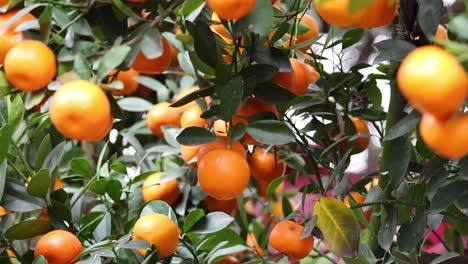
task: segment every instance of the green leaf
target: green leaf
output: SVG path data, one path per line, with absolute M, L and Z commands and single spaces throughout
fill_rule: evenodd
M 208 234 L 216 232 L 221 230 L 225 228 L 233 222 L 234 220 L 232 217 L 223 212 L 212 212 L 207 215 L 202 220 L 197 222 L 195 226 L 193 227 L 192 232 L 200 234 Z
M 47 194 L 49 189 L 50 181 L 49 171 L 46 169 L 42 169 L 34 175 L 29 182 L 27 188 L 28 193 L 34 196 L 41 198 L 45 198 Z
M 115 202 L 119 202 L 121 197 L 122 191 L 122 185 L 119 180 L 110 179 L 106 186 L 106 191 L 107 193 Z
M 214 141 L 218 139 L 215 135 L 206 129 L 201 127 L 188 127 L 184 129 L 183 129 L 176 138 L 178 142 L 182 145 L 190 146 L 194 146 L 208 143 Z
M 456 257 L 460 255 L 459 254 L 455 252 L 448 252 L 436 258 L 429 263 L 431 264 L 435 264 L 444 263 L 448 260 Z
M 37 169 L 41 168 L 45 160 L 47 155 L 51 150 L 52 149 L 51 140 L 50 134 L 47 134 L 43 139 L 40 145 L 39 146 L 36 154 L 35 167 Z
M 399 230 L 399 233 L 397 241 L 399 249 L 406 252 L 409 252 L 417 247 L 421 240 L 423 236 L 427 222 L 427 217 L 422 210 L 418 209 L 416 215 L 407 222 L 402 225 Z
M 148 202 L 143 208 L 140 214 L 140 217 L 150 213 L 157 213 L 162 214 L 168 216 L 177 226 L 177 218 L 174 212 L 170 206 L 166 203 L 162 201 L 158 200 L 155 200 Z
M 240 140 L 244 136 L 246 128 L 246 125 L 242 123 L 239 123 L 237 124 L 231 128 L 230 127 L 230 132 L 229 137 L 231 141 L 236 141 Z
M 2 146 L 0 149 L 0 162 L 1 162 L 6 158 L 11 140 L 11 136 L 10 129 L 8 125 L 9 124 L 6 124 L 0 128 L 0 145 Z
M 221 86 L 216 86 L 217 90 L 220 100 L 220 113 L 224 120 L 231 120 L 232 117 L 236 112 L 242 100 L 243 96 L 243 87 L 242 78 L 239 76 L 231 80 L 227 83 Z
M 166 101 L 169 99 L 169 91 L 167 87 L 159 81 L 153 78 L 146 76 L 139 76 L 134 78 L 138 83 L 156 92 L 157 93 L 157 97 L 159 102 Z
M 207 87 L 209 88 L 200 89 L 193 92 L 183 97 L 175 102 L 171 104 L 171 107 L 179 107 L 187 104 L 199 98 L 204 98 L 204 97 L 212 95 L 214 91 L 214 87 Z
M 89 187 L 89 190 L 95 193 L 100 195 L 104 195 L 106 192 L 108 180 L 106 179 L 100 179 L 91 183 Z
M 217 52 L 213 52 L 216 48 L 216 41 L 213 33 L 206 22 L 202 20 L 196 20 L 195 24 L 189 21 L 186 21 L 186 27 L 190 34 L 193 38 L 194 42 L 194 47 L 197 54 L 203 62 L 212 67 L 215 67 L 217 63 Z
M 40 255 L 36 257 L 32 263 L 33 264 L 48 264 L 48 262 L 46 258 L 44 256 Z
M 268 185 L 267 192 L 267 196 L 271 197 L 272 196 L 274 195 L 277 188 L 284 182 L 287 177 L 286 176 L 282 176 L 275 179 Z
M 74 63 L 74 67 L 73 65 L 75 71 L 80 78 L 84 80 L 90 80 L 92 76 L 91 71 L 91 66 L 90 64 L 84 55 L 80 52 L 75 55 Z
M 384 140 L 385 141 L 387 141 L 395 139 L 404 135 L 408 133 L 414 128 L 416 127 L 419 122 L 421 118 L 421 114 L 417 111 L 413 111 L 413 112 L 403 118 L 397 123 L 388 130 L 387 129 L 386 134 Z
M 365 30 L 361 28 L 355 28 L 348 31 L 343 35 L 342 40 L 342 49 L 346 49 L 346 48 L 350 47 L 360 41 L 363 36 L 365 32 Z
M 257 84 L 254 91 L 255 96 L 261 100 L 269 104 L 278 105 L 282 105 L 287 103 L 297 97 L 296 95 L 276 84 L 271 82 L 267 82 L 265 83 Z
M 352 12 L 356 12 L 357 11 L 365 8 L 368 7 L 370 3 L 372 3 L 373 0 L 350 0 L 348 8 L 348 10 Z M 389 0 L 384 0 L 387 1 Z
M 112 0 L 113 3 L 116 8 L 125 15 L 132 18 L 138 20 L 139 20 L 143 19 L 130 8 L 125 5 L 121 0 Z
M 466 27 L 466 26 L 468 22 L 468 14 L 464 13 L 463 13 L 456 16 L 451 19 L 448 25 L 448 29 L 452 32 L 453 32 L 458 36 L 466 40 L 468 39 L 468 27 Z
M 6 177 L 7 166 L 7 162 L 5 159 L 0 165 L 0 201 L 2 200 L 5 189 Z
M 163 50 L 160 32 L 154 28 L 148 26 L 145 33 L 144 32 L 142 40 L 140 43 L 140 48 L 142 52 L 147 59 L 155 59 L 159 57 L 163 54 Z
M 7 80 L 4 72 L 2 71 L 0 71 L 0 99 L 7 95 L 12 87 L 11 86 Z
M 391 247 L 393 242 L 393 238 L 396 231 L 397 223 L 397 210 L 393 209 L 391 210 L 393 211 L 387 212 L 386 217 L 387 218 L 382 219 L 382 224 L 377 236 L 378 242 L 381 247 L 387 251 L 389 251 Z
M 123 45 L 121 46 L 113 47 L 107 51 L 105 55 L 99 60 L 99 65 L 97 71 L 97 80 L 100 81 L 106 77 L 113 69 L 118 67 L 125 60 L 126 56 L 130 53 L 131 49 L 129 46 Z M 112 0 L 115 1 L 117 0 Z
M 360 227 L 353 214 L 352 210 L 347 207 L 340 201 L 334 198 L 323 197 L 315 204 L 314 213 L 318 217 L 316 225 L 320 230 L 323 235 L 325 244 L 330 251 L 338 256 L 343 257 L 354 258 L 358 253 L 360 234 Z
M 259 44 L 261 45 L 256 46 L 252 52 L 252 55 L 255 61 L 260 64 L 265 64 L 273 66 L 277 68 L 279 72 L 288 72 L 292 71 L 292 67 L 287 53 L 279 49 L 268 46 L 266 48 L 263 44 Z
M 211 75 L 214 76 L 215 74 L 215 69 L 201 60 L 197 53 L 193 51 L 189 51 L 188 54 L 193 65 L 196 69 L 207 75 Z
M 60 164 L 62 161 L 65 152 L 67 147 L 66 141 L 62 141 L 64 142 L 59 143 L 47 156 L 44 162 L 44 163 L 43 167 L 47 169 L 48 169 L 49 172 L 53 172 Z
M 440 188 L 432 199 L 431 201 L 430 208 L 431 213 L 438 213 L 443 211 L 451 205 L 460 197 L 466 192 L 467 185 L 466 182 L 457 181 L 449 184 Z
M 93 175 L 93 171 L 90 164 L 89 163 L 86 159 L 82 158 L 74 158 L 76 159 L 72 159 L 70 163 L 70 166 L 73 171 L 74 172 L 86 178 L 91 178 Z
M 255 139 L 265 144 L 270 145 L 282 145 L 287 144 L 294 141 L 295 137 L 291 130 L 283 123 L 279 121 L 273 120 L 262 120 L 250 123 L 249 123 L 246 129 L 247 133 L 248 133 Z
M 50 226 L 49 221 L 45 220 L 26 220 L 15 225 L 9 228 L 5 233 L 5 237 L 9 239 L 16 239 L 20 240 L 25 239 L 29 239 L 46 233 L 52 229 L 51 224 Z
M 44 207 L 44 203 L 39 199 L 29 195 L 23 182 L 18 181 L 14 179 L 9 178 L 5 183 L 4 194 L 2 200 L 2 206 L 6 209 L 11 211 L 20 212 L 29 212 L 40 209 Z
M 256 83 L 259 83 L 270 82 L 274 75 L 278 72 L 277 68 L 271 65 L 265 64 L 254 64 L 243 69 L 240 74 L 241 74 L 244 80 L 247 80 L 251 78 L 255 78 Z
M 150 110 L 153 106 L 151 103 L 144 99 L 136 97 L 124 97 L 117 102 L 120 107 L 121 108 L 126 111 L 133 112 L 146 112 Z
M 401 137 L 388 142 L 388 147 L 384 148 L 383 155 L 385 160 L 389 162 L 387 164 L 388 176 L 390 179 L 392 191 L 400 184 L 402 179 L 406 175 L 411 158 L 412 145 L 410 141 L 407 137 Z
M 185 233 L 189 232 L 192 227 L 206 215 L 202 209 L 196 209 L 192 211 L 186 216 L 183 227 L 183 229 Z
M 10 98 L 8 98 L 8 124 L 10 128 L 11 134 L 15 133 L 23 119 L 24 114 L 25 110 L 25 107 L 23 102 L 21 96 L 17 95 L 11 103 Z
M 435 34 L 441 18 L 444 12 L 444 6 L 442 0 L 426 0 L 419 5 L 417 17 L 418 23 L 422 30 L 426 36 L 434 36 Z
M 386 59 L 394 61 L 402 61 L 410 51 L 411 52 L 412 51 L 417 47 L 412 44 L 408 42 L 403 40 L 393 39 L 388 39 L 375 44 L 374 45 L 378 50 L 379 51 L 381 56 L 382 56 Z
M 185 18 L 186 21 L 191 21 L 192 23 L 196 19 L 203 9 L 207 1 L 203 0 L 188 0 L 183 3 L 182 9 L 182 13 Z
M 252 32 L 258 34 L 262 36 L 267 36 L 271 31 L 273 20 L 274 15 L 273 8 L 269 0 L 256 0 L 256 4 L 253 10 L 245 17 L 239 23 L 244 23 Z

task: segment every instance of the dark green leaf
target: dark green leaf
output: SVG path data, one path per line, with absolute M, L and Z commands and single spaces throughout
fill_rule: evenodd
M 49 169 L 47 170 L 52 173 L 60 164 L 61 163 L 64 156 L 66 149 L 71 146 L 69 144 L 68 146 L 66 141 L 64 141 L 60 143 L 48 154 L 44 162 L 43 168 Z
M 110 179 L 106 186 L 106 191 L 109 196 L 116 202 L 119 202 L 122 192 L 122 185 L 119 180 Z
M 255 61 L 260 64 L 264 64 L 271 65 L 277 68 L 281 72 L 285 72 L 292 71 L 292 67 L 287 53 L 286 53 L 279 49 L 268 46 L 266 48 L 263 44 L 255 47 L 252 55 Z
M 19 240 L 32 238 L 46 233 L 52 229 L 52 228 L 47 220 L 26 220 L 15 225 L 9 228 L 5 233 L 5 237 L 9 239 L 19 239 Z
M 412 145 L 410 141 L 407 137 L 401 137 L 388 142 L 388 147 L 387 145 L 383 152 L 384 158 L 387 162 L 386 167 L 388 171 L 388 176 L 390 179 L 392 190 L 396 188 L 401 182 L 401 181 L 407 172 L 411 157 Z
M 29 182 L 27 188 L 28 193 L 34 196 L 41 198 L 45 198 L 48 192 L 50 183 L 50 178 L 49 173 L 47 169 L 42 169 L 34 175 Z
M 400 250 L 409 252 L 418 246 L 423 236 L 427 222 L 427 217 L 422 210 L 418 209 L 417 214 L 407 222 L 402 225 L 399 230 L 399 234 L 397 242 Z
M 213 233 L 219 231 L 223 229 L 232 223 L 234 220 L 232 217 L 223 212 L 214 212 L 207 215 L 193 227 L 192 232 L 200 234 L 208 234 Z
M 430 210 L 433 213 L 437 213 L 441 212 L 451 205 L 461 196 L 463 195 L 467 187 L 467 185 L 463 182 L 454 182 L 440 188 L 435 195 L 431 201 Z
M 242 100 L 243 96 L 243 88 L 242 77 L 238 76 L 227 83 L 216 89 L 220 98 L 220 113 L 224 120 L 231 120 L 232 117 L 236 112 Z
M 155 200 L 148 202 L 143 208 L 140 214 L 140 217 L 150 213 L 157 213 L 162 214 L 168 216 L 177 226 L 177 218 L 174 212 L 170 206 L 166 203 L 162 201 L 158 200 Z
M 193 51 L 189 51 L 188 53 L 192 63 L 195 68 L 205 74 L 210 75 L 215 75 L 215 69 L 209 65 L 208 65 L 203 61 L 200 58 L 197 54 L 197 53 Z
M 74 158 L 76 159 L 72 159 L 70 163 L 70 166 L 73 171 L 74 172 L 86 178 L 89 178 L 93 176 L 93 172 L 91 166 L 87 160 L 83 158 Z
M 416 48 L 414 45 L 408 42 L 403 40 L 393 39 L 388 39 L 375 44 L 374 45 L 378 50 L 380 53 L 380 55 L 389 60 L 396 61 L 401 61 L 405 58 L 407 54 Z
M 247 126 L 246 131 L 255 139 L 265 144 L 272 145 L 283 145 L 291 142 L 295 140 L 295 137 L 291 130 L 283 123 L 279 121 L 273 120 L 262 120 L 260 121 L 252 122 Z
M 270 82 L 267 82 L 259 84 L 255 87 L 254 93 L 256 97 L 267 103 L 277 105 L 282 105 L 287 103 L 297 97 L 293 93 L 274 83 Z
M 214 87 L 210 87 L 208 88 L 200 89 L 193 92 L 183 97 L 177 101 L 172 104 L 171 103 L 171 107 L 179 107 L 187 104 L 197 99 L 198 98 L 203 98 L 207 96 L 212 95 L 214 90 Z
M 99 64 L 97 71 L 97 80 L 101 80 L 106 77 L 111 71 L 119 66 L 125 59 L 131 50 L 132 49 L 128 46 L 123 45 L 121 46 L 113 47 L 107 51 L 105 55 L 100 59 Z M 115 1 L 119 1 L 117 0 L 112 0 Z
M 253 32 L 262 36 L 267 36 L 271 31 L 272 24 L 273 20 L 273 7 L 269 0 L 257 0 L 254 8 L 247 16 L 242 19 L 242 23 L 245 23 L 249 29 Z
M 190 212 L 185 219 L 183 227 L 184 232 L 186 233 L 190 231 L 193 226 L 205 216 L 205 214 L 203 210 L 201 209 L 197 209 Z
M 390 248 L 393 242 L 393 238 L 396 231 L 397 223 L 397 214 L 395 209 L 391 210 L 393 211 L 387 212 L 387 217 L 384 219 L 382 224 L 378 233 L 378 242 L 381 247 L 386 250 L 390 250 Z
M 426 36 L 431 36 L 435 35 L 438 26 L 441 18 L 444 12 L 444 6 L 442 0 L 423 0 L 419 5 L 417 17 L 419 25 Z
M 406 134 L 416 127 L 419 122 L 421 118 L 421 114 L 416 111 L 414 111 L 402 119 L 388 130 L 387 129 L 386 134 L 384 140 L 385 141 L 393 140 Z
M 95 193 L 100 195 L 104 195 L 106 192 L 106 188 L 108 181 L 107 179 L 100 179 L 95 181 L 89 186 L 89 190 Z
M 1 201 L 5 190 L 6 176 L 7 166 L 7 162 L 5 159 L 4 161 L 0 163 L 0 201 Z
M 458 256 L 459 256 L 459 254 L 455 252 L 448 252 L 436 258 L 429 263 L 432 264 L 446 263 L 447 260 L 454 258 Z
M 9 98 L 8 99 L 8 123 L 10 130 L 11 134 L 15 133 L 23 119 L 25 108 L 24 104 L 22 100 L 21 96 L 16 96 L 12 102 L 11 102 Z
M 190 127 L 183 129 L 177 137 L 176 139 L 180 144 L 188 146 L 194 146 L 202 144 L 205 144 L 217 140 L 217 137 L 212 133 L 206 129 L 201 127 Z
M 9 149 L 10 141 L 11 143 L 11 138 L 10 127 L 7 125 L 9 124 L 6 124 L 0 128 L 0 145 L 2 146 L 0 149 L 0 162 L 2 162 L 7 155 Z
M 45 160 L 47 155 L 51 150 L 52 149 L 51 140 L 50 134 L 47 134 L 43 139 L 38 149 L 36 154 L 35 167 L 37 169 L 41 168 Z
M 215 67 L 217 63 L 217 52 L 213 52 L 216 47 L 216 41 L 213 33 L 207 24 L 202 20 L 196 20 L 195 24 L 189 21 L 186 21 L 186 27 L 190 34 L 193 38 L 194 42 L 194 47 L 197 54 L 200 58 L 204 62 L 212 67 Z
M 342 49 L 346 49 L 346 48 L 350 47 L 360 41 L 363 36 L 365 32 L 365 30 L 361 28 L 355 28 L 348 31 L 343 35 L 342 40 Z

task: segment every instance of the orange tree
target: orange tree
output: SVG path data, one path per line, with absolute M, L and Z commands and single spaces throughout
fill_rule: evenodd
M 458 1 L 448 8 L 441 1 L 393 0 L 71 0 L 1 1 L 0 7 L 0 263 L 269 263 L 466 263 L 468 207 L 468 131 L 467 96 L 468 8 Z M 366 168 L 357 172 L 350 169 L 356 161 Z

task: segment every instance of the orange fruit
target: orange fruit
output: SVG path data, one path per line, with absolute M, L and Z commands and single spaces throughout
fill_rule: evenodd
M 314 5 L 319 16 L 327 23 L 335 26 L 342 27 L 346 27 L 357 26 L 361 22 L 366 11 L 367 10 L 363 9 L 353 12 L 349 11 L 349 4 L 350 0 L 314 0 Z
M 392 22 L 393 18 L 397 15 L 397 10 L 398 0 L 375 0 L 364 9 L 365 11 L 361 21 L 358 25 L 364 28 L 373 28 L 383 26 L 388 24 Z
M 214 12 L 221 18 L 225 20 L 237 20 L 246 16 L 252 11 L 256 4 L 256 0 L 207 0 L 207 3 L 210 9 Z
M 416 49 L 409 54 L 403 61 L 397 73 L 397 79 L 398 85 L 402 93 L 415 108 L 422 112 L 426 112 L 441 118 L 446 118 L 456 111 L 463 105 L 468 93 L 468 78 L 462 65 L 458 62 L 454 56 L 437 46 L 424 46 Z
M 291 221 L 282 221 L 274 226 L 270 234 L 269 241 L 271 247 L 281 253 L 286 254 L 289 258 L 301 259 L 305 257 L 309 254 L 313 247 L 314 240 L 312 236 L 309 236 L 303 239 L 300 238 L 301 234 L 303 230 L 303 227 Z
M 181 156 L 185 163 L 192 166 L 193 167 L 197 167 L 196 162 L 192 163 L 190 161 L 197 157 L 200 147 L 199 145 L 195 146 L 189 146 L 181 145 Z
M 379 181 L 378 177 L 374 177 L 376 178 L 373 178 L 371 182 L 368 183 L 364 186 L 367 191 L 368 193 L 372 187 L 377 186 L 379 185 Z
M 119 96 L 128 95 L 134 93 L 137 89 L 139 85 L 135 78 L 139 76 L 138 72 L 131 68 L 127 71 L 121 71 L 113 70 L 110 75 L 112 76 L 116 74 L 117 74 L 115 80 L 122 81 L 123 85 L 124 86 L 122 90 L 113 89 L 111 90 L 112 94 Z
M 158 57 L 153 59 L 149 59 L 145 57 L 145 55 L 141 52 L 139 52 L 135 60 L 132 65 L 132 68 L 138 72 L 145 74 L 159 74 L 163 72 L 169 68 L 171 61 L 172 57 L 171 52 L 171 48 L 169 42 L 161 35 L 162 49 L 162 54 Z
M 220 211 L 230 215 L 234 215 L 238 207 L 237 205 L 237 201 L 236 199 L 224 200 L 219 200 L 209 196 L 207 196 L 204 201 L 205 206 L 208 211 L 209 212 L 213 212 Z
M 7 249 L 7 256 L 11 258 L 16 258 L 16 256 L 11 249 Z
M 40 238 L 37 243 L 35 248 L 34 255 L 36 257 L 40 255 L 44 256 L 47 260 L 49 264 L 68 264 L 83 251 L 83 246 L 79 239 L 73 234 L 67 231 L 61 230 L 56 230 L 49 232 Z
M 246 243 L 247 247 L 249 247 L 253 249 L 259 256 L 263 256 L 264 254 L 263 250 L 259 244 L 254 234 L 252 233 L 248 233 L 246 239 Z
M 168 216 L 156 213 L 150 213 L 139 218 L 136 222 L 133 229 L 133 240 L 146 240 L 150 244 L 156 247 L 161 259 L 163 259 L 175 253 L 179 242 L 179 232 L 177 226 Z M 136 251 L 143 256 L 147 253 L 147 249 L 137 249 Z
M 55 179 L 54 187 L 54 191 L 56 191 L 62 189 L 63 189 L 64 186 L 62 181 L 58 179 Z
M 179 127 L 180 125 L 181 111 L 177 108 L 170 107 L 170 103 L 166 102 L 161 102 L 154 105 L 147 114 L 146 119 L 147 125 L 155 136 L 159 137 L 163 137 L 164 135 L 162 130 L 162 126 L 168 126 L 170 125 Z
M 5 215 L 9 213 L 8 212 L 3 206 L 0 206 L 0 217 Z
M 23 36 L 22 32 L 15 32 L 16 29 L 23 23 L 27 21 L 35 20 L 36 18 L 32 15 L 30 13 L 26 13 L 26 14 L 12 24 L 6 31 L 6 32 L 0 35 L 0 64 L 3 64 L 6 55 L 10 49 L 23 40 Z M 10 21 L 13 16 L 17 14 L 21 10 L 17 9 L 15 10 L 11 10 L 7 12 L 0 15 L 0 29 L 3 29 L 8 22 Z M 0 3 L 0 7 L 5 5 L 9 2 L 5 0 L 4 3 Z
M 207 126 L 207 121 L 201 117 L 199 117 L 203 114 L 203 110 L 196 104 L 192 105 L 183 112 L 181 116 L 180 123 L 180 128 L 184 128 L 192 126 L 203 127 Z
M 251 173 L 254 178 L 261 181 L 270 182 L 275 179 L 282 175 L 285 167 L 283 162 L 279 160 L 279 156 L 272 153 L 266 152 L 266 149 L 257 148 L 250 157 L 249 162 Z
M 312 73 L 313 68 L 309 68 L 306 64 L 294 58 L 290 59 L 293 70 L 295 77 L 295 84 L 292 89 L 287 89 L 291 92 L 299 96 L 307 93 L 307 90 L 311 79 L 315 78 L 313 71 Z
M 458 159 L 468 155 L 468 114 L 462 114 L 458 113 L 446 120 L 441 120 L 427 114 L 424 114 L 419 126 L 419 133 L 426 144 L 438 154 L 446 158 L 453 159 Z
M 156 172 L 147 177 L 143 183 L 142 190 L 143 200 L 146 202 L 154 200 L 161 200 L 167 203 L 172 206 L 176 203 L 180 195 L 180 191 L 177 179 L 173 178 L 162 182 L 161 181 L 162 172 Z
M 171 57 L 171 61 L 174 66 L 179 66 L 178 56 L 180 52 L 176 47 L 171 44 L 170 43 Z
M 247 100 L 243 101 L 239 106 L 235 114 L 232 119 L 233 125 L 240 123 L 248 124 L 248 119 L 257 114 L 265 112 L 269 112 L 275 114 L 273 115 L 278 116 L 278 112 L 274 105 L 266 104 L 254 97 L 248 97 Z M 252 138 L 247 132 L 244 136 L 244 144 L 257 145 L 261 144 L 261 143 Z M 215 123 L 215 133 L 217 128 Z
M 447 30 L 444 26 L 440 25 L 439 24 L 435 35 L 435 40 L 448 40 L 448 34 Z
M 91 141 L 99 141 L 104 139 L 109 133 L 112 129 L 113 125 L 113 121 L 114 121 L 112 116 L 109 116 L 109 117 L 101 127 L 97 133 L 88 140 Z
M 235 151 L 229 150 L 213 150 L 204 155 L 198 163 L 198 168 L 197 175 L 199 183 L 203 191 L 214 198 L 221 200 L 226 200 L 233 199 L 240 195 L 247 186 L 250 178 L 250 172 L 248 164 L 244 157 Z
M 213 12 L 212 15 L 211 19 L 214 23 L 210 25 L 210 29 L 214 32 L 220 36 L 224 39 L 231 39 L 231 41 L 230 41 L 226 43 L 232 42 L 232 38 L 231 36 L 224 26 L 221 22 L 221 21 L 217 14 Z
M 353 117 L 350 118 L 354 125 L 356 129 L 356 133 L 357 135 L 364 134 L 369 135 L 370 133 L 369 129 L 365 121 L 361 119 Z M 355 144 L 356 148 L 358 151 L 362 151 L 366 149 L 370 143 L 370 138 L 368 137 L 361 137 L 363 138 L 358 138 L 355 140 Z
M 303 64 L 305 67 L 307 72 L 308 72 L 306 77 L 309 83 L 313 83 L 317 82 L 320 78 L 320 75 L 318 71 L 312 66 L 305 63 Z
M 220 260 L 214 263 L 217 264 L 240 264 L 239 260 L 233 256 L 227 256 L 229 257 L 225 257 Z
M 174 98 L 173 102 L 176 102 L 188 95 L 200 89 L 196 86 L 188 89 L 186 89 L 181 92 Z M 182 111 L 184 111 L 193 106 L 196 105 L 198 106 L 198 103 L 195 101 L 193 101 L 189 103 L 179 107 L 176 108 Z M 208 105 L 210 102 L 211 101 L 209 97 L 205 97 L 207 98 L 204 98 L 206 104 Z
M 28 92 L 40 90 L 49 84 L 55 76 L 57 67 L 56 58 L 52 50 L 42 42 L 34 40 L 26 40 L 17 44 L 7 52 L 4 62 L 5 74 L 7 79 L 13 86 L 22 91 L 28 91 Z
M 223 120 L 219 119 L 213 122 L 213 130 L 216 136 L 221 137 L 227 137 L 228 135 L 229 124 Z
M 227 150 L 228 148 L 228 144 L 227 140 L 221 139 L 220 140 L 214 141 L 200 146 L 200 147 L 198 151 L 198 156 L 197 158 L 199 162 L 207 153 L 208 153 L 215 150 Z M 247 155 L 244 147 L 241 143 L 237 141 L 233 141 L 230 145 L 229 150 L 231 150 L 239 154 L 245 159 L 247 159 Z
M 294 93 L 293 91 L 296 89 L 296 78 L 295 73 L 293 68 L 290 72 L 279 72 L 274 75 L 272 81 L 287 90 Z
M 301 18 L 300 23 L 310 29 L 305 32 L 297 35 L 295 45 L 300 44 L 316 37 L 319 35 L 320 31 L 319 27 L 317 23 L 314 18 L 306 14 Z M 309 50 L 312 45 L 312 42 L 311 44 L 304 47 L 300 48 L 301 51 L 306 52 Z M 285 43 L 285 47 L 289 47 L 290 41 L 286 41 Z
M 50 117 L 53 124 L 60 133 L 67 138 L 79 140 L 98 141 L 103 134 L 109 130 L 109 124 L 112 120 L 110 104 L 105 94 L 100 87 L 88 81 L 83 81 L 79 80 L 66 83 L 62 87 L 57 90 L 52 98 L 50 109 Z
M 366 197 L 357 192 L 350 192 L 349 195 L 350 196 L 355 200 L 357 204 L 362 204 L 365 202 L 366 198 Z M 373 211 L 373 209 L 372 208 L 365 210 L 363 209 L 365 208 L 360 208 L 360 209 L 364 216 L 367 221 L 370 221 Z M 349 198 L 348 196 L 345 196 L 343 202 L 347 207 L 350 207 Z M 364 228 L 365 226 L 365 225 L 361 223 L 361 228 Z

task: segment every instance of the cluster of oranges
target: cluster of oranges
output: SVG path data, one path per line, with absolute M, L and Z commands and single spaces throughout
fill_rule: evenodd
M 468 155 L 468 135 L 466 132 L 468 128 L 468 115 L 461 110 L 468 95 L 468 77 L 463 67 L 453 55 L 437 46 L 432 45 L 420 47 L 411 52 L 403 61 L 398 71 L 397 77 L 398 85 L 402 93 L 415 108 L 424 114 L 419 127 L 419 132 L 425 143 L 441 156 L 452 159 L 458 159 Z

